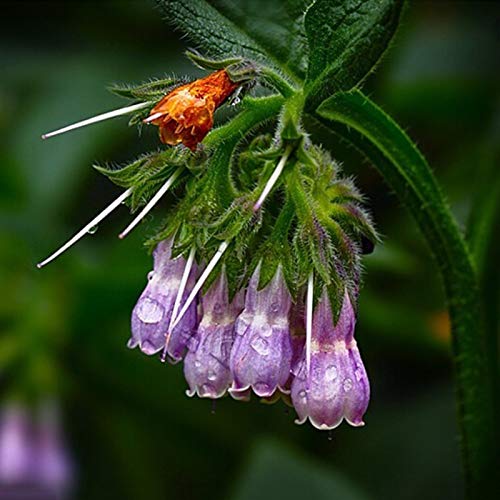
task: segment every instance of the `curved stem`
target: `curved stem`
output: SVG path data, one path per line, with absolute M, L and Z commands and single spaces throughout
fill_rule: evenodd
M 438 264 L 445 290 L 452 326 L 452 343 L 457 392 L 458 409 L 463 459 L 468 495 L 472 498 L 486 497 L 493 484 L 496 447 L 495 410 L 495 396 L 492 389 L 492 374 L 490 373 L 477 276 L 468 248 L 433 175 L 424 158 L 408 137 L 389 116 L 358 91 L 335 94 L 324 102 L 317 110 L 316 118 L 331 130 L 347 139 L 361 151 L 371 161 L 398 196 L 401 202 L 408 207 L 421 229 Z

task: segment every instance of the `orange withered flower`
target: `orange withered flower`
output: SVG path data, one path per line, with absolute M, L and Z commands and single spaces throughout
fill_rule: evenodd
M 198 143 L 202 141 L 213 126 L 213 115 L 217 107 L 221 105 L 236 89 L 241 84 L 232 82 L 226 70 L 222 69 L 211 74 L 206 77 L 178 87 L 165 96 L 151 111 L 145 122 L 154 124 L 158 126 L 161 141 L 166 144 L 173 145 L 183 144 L 194 151 Z

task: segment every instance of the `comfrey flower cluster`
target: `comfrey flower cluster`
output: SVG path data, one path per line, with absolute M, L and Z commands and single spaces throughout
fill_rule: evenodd
M 131 123 L 158 125 L 160 140 L 167 146 L 118 169 L 96 167 L 125 190 L 123 194 L 40 266 L 56 258 L 124 201 L 140 213 L 119 236 L 124 238 L 167 192 L 174 192 L 164 225 L 146 243 L 153 251 L 153 269 L 132 313 L 130 346 L 174 363 L 183 360 L 188 395 L 214 399 L 227 395 L 247 401 L 252 395 L 272 401 L 281 397 L 296 409 L 299 424 L 308 420 L 318 429 L 333 429 L 343 420 L 360 427 L 369 401 L 369 382 L 354 336 L 360 279 L 360 256 L 372 248 L 377 236 L 362 206 L 363 198 L 350 180 L 340 176 L 340 167 L 325 150 L 311 142 L 303 127 L 304 98 L 300 90 L 256 62 L 239 59 L 213 61 L 190 53 L 191 59 L 206 69 L 216 70 L 204 78 L 187 83 L 168 79 L 114 90 L 121 95 L 140 102 L 49 134 L 45 138 L 79 126 L 126 113 L 132 113 Z M 226 102 L 238 108 L 232 119 L 213 129 L 215 111 Z M 261 98 L 248 95 L 253 87 L 261 84 Z

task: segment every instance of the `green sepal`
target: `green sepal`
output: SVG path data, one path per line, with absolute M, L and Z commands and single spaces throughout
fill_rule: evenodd
M 108 87 L 108 90 L 121 97 L 143 101 L 154 102 L 159 100 L 172 90 L 178 86 L 188 82 L 187 78 L 179 78 L 170 76 L 162 79 L 154 79 L 150 81 L 136 85 L 130 84 L 114 84 Z
M 289 144 L 298 145 L 304 138 L 304 132 L 301 123 L 301 118 L 304 105 L 304 95 L 298 92 L 286 100 L 282 110 L 279 122 L 278 131 L 279 136 L 284 144 Z
M 130 188 L 134 191 L 127 202 L 133 212 L 148 201 L 149 199 L 165 180 L 172 175 L 177 168 L 187 165 L 188 163 L 190 152 L 186 150 L 182 150 L 178 148 L 170 148 L 158 151 L 144 155 L 131 163 L 121 168 L 118 167 L 94 165 L 95 169 L 108 177 L 111 181 L 120 186 L 126 188 Z M 180 179 L 175 182 L 179 183 Z

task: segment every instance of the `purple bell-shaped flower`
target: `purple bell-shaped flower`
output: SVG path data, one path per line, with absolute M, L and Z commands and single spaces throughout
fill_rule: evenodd
M 229 304 L 227 277 L 223 271 L 202 299 L 203 316 L 199 324 L 197 332 L 191 339 L 188 345 L 188 351 L 184 360 L 184 373 L 189 386 L 188 395 L 192 397 L 195 393 L 200 397 L 215 399 L 224 396 L 232 381 L 232 377 L 229 367 L 229 361 L 231 350 L 234 340 L 234 325 L 237 317 L 243 308 L 243 292 L 238 292 Z
M 2 411 L 0 422 L 0 486 L 27 482 L 31 479 L 32 473 L 32 444 L 30 423 L 28 415 L 24 408 L 13 404 L 8 404 Z
M 355 314 L 347 292 L 345 294 L 338 322 L 334 325 L 331 305 L 326 288 L 313 314 L 309 364 L 306 358 L 307 354 L 307 346 L 304 350 L 299 366 L 294 371 L 291 393 L 293 403 L 299 417 L 298 423 L 304 423 L 308 417 L 313 425 L 319 429 L 332 429 L 338 426 L 344 418 L 353 426 L 364 426 L 363 417 L 369 403 L 370 391 L 368 378 L 355 340 L 353 336 L 355 324 Z
M 230 366 L 233 377 L 233 383 L 229 391 L 234 398 L 241 399 L 246 397 L 250 388 L 260 397 L 271 397 L 277 389 L 287 392 L 286 383 L 290 374 L 292 351 L 289 324 L 289 314 L 291 303 L 291 298 L 283 277 L 281 266 L 277 270 L 273 278 L 262 290 L 258 290 L 260 270 L 260 265 L 255 271 L 248 285 L 245 301 L 245 308 L 238 318 L 235 326 L 236 336 L 231 353 Z
M 129 349 L 139 346 L 140 350 L 148 355 L 156 354 L 164 348 L 174 306 L 186 265 L 186 261 L 183 257 L 171 258 L 172 239 L 159 242 L 153 253 L 154 263 L 153 271 L 148 274 L 148 283 L 133 310 L 131 324 L 132 334 L 128 344 Z M 175 360 L 180 360 L 184 355 L 187 343 L 196 329 L 197 319 L 197 304 L 194 300 L 186 313 L 170 334 L 167 352 Z M 182 298 L 182 302 L 186 299 L 194 284 L 196 272 L 193 265 Z

